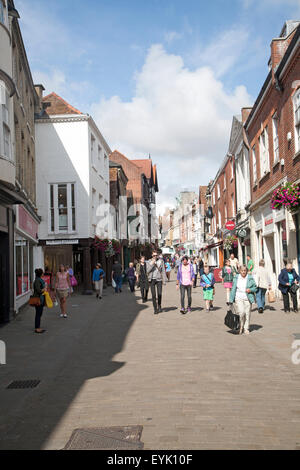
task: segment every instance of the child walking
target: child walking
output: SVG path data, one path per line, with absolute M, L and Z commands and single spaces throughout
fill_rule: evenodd
M 222 270 L 222 282 L 226 291 L 226 302 L 228 306 L 229 304 L 230 298 L 230 294 L 232 287 L 234 278 L 237 274 L 237 272 L 234 266 L 231 266 L 229 258 L 225 261 L 225 265 Z
M 213 309 L 213 303 L 214 289 L 215 279 L 213 273 L 209 273 L 209 267 L 205 265 L 204 269 L 204 273 L 201 275 L 200 280 L 200 284 L 203 288 L 203 296 L 206 303 L 206 311 L 214 310 Z

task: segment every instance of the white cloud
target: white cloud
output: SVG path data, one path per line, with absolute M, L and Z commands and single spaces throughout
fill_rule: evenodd
M 154 162 L 158 164 L 158 177 L 161 194 L 160 201 L 164 204 L 177 194 L 182 187 L 195 187 L 201 184 L 205 184 L 213 177 L 227 150 L 232 116 L 240 113 L 241 107 L 250 105 L 252 101 L 244 86 L 238 86 L 231 92 L 227 92 L 211 67 L 204 66 L 193 70 L 187 69 L 181 56 L 166 53 L 162 45 L 156 44 L 149 49 L 143 68 L 136 76 L 136 85 L 135 96 L 128 102 L 122 101 L 118 95 L 91 105 L 91 113 L 111 146 L 119 150 L 130 158 L 144 158 L 150 153 Z
M 175 31 L 169 31 L 164 34 L 164 40 L 169 44 L 170 44 L 176 40 L 181 39 L 183 36 L 183 34 Z

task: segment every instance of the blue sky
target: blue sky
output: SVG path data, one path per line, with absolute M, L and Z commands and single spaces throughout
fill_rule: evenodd
M 159 170 L 160 203 L 172 205 L 175 196 L 180 189 L 193 189 L 213 178 L 227 150 L 232 116 L 240 113 L 240 107 L 252 105 L 268 72 L 267 63 L 270 53 L 270 43 L 273 37 L 277 37 L 286 19 L 300 19 L 300 0 L 185 0 L 52 0 L 14 0 L 21 17 L 20 24 L 28 57 L 35 82 L 43 83 L 47 92 L 55 91 L 80 110 L 92 114 L 112 149 L 117 148 L 131 158 L 141 158 L 150 153 Z

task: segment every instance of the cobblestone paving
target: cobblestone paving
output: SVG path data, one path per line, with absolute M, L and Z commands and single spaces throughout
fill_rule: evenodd
M 146 449 L 296 449 L 300 444 L 300 366 L 292 363 L 292 344 L 300 330 L 300 314 L 285 315 L 280 302 L 276 302 L 261 315 L 254 309 L 251 320 L 251 335 L 234 335 L 224 326 L 225 298 L 222 286 L 216 286 L 215 311 L 205 312 L 201 288 L 193 289 L 193 311 L 186 316 L 179 313 L 179 294 L 176 290 L 174 278 L 163 291 L 163 313 L 154 316 L 151 302 L 142 305 L 139 293 L 131 294 L 125 286 L 122 294 L 115 295 L 109 287 L 101 301 L 76 294 L 69 302 L 70 318 L 59 319 L 57 309 L 44 312 L 43 325 L 48 331 L 43 335 L 32 334 L 33 311 L 28 308 L 20 315 L 19 319 L 0 329 L 0 338 L 7 343 L 7 366 L 0 366 L 0 449 L 63 449 L 75 428 L 143 425 L 142 440 Z M 11 380 L 38 379 L 42 381 L 35 390 L 6 390 Z

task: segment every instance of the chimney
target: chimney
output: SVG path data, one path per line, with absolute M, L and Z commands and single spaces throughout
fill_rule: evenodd
M 38 85 L 34 85 L 36 91 L 40 101 L 42 101 L 43 97 L 43 91 L 45 91 L 45 89 L 43 85 L 41 84 L 36 84 Z

